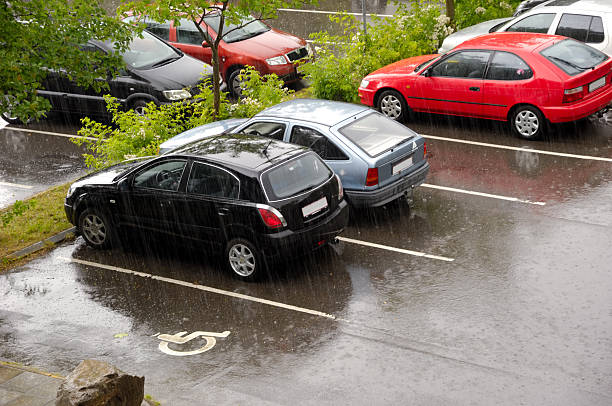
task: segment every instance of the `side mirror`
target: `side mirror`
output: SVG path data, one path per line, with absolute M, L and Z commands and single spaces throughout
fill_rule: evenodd
M 208 48 L 211 46 L 207 43 L 208 42 L 204 40 L 202 43 L 202 47 L 204 48 Z
M 430 69 L 426 69 L 422 74 L 422 76 L 426 77 L 430 77 L 431 73 Z
M 130 190 L 130 182 L 129 177 L 127 177 L 120 180 L 117 186 L 119 191 L 124 192 Z

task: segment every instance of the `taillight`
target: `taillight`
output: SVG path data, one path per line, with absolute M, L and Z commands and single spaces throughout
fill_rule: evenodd
M 369 168 L 367 172 L 365 185 L 368 186 L 374 186 L 378 184 L 378 168 Z
M 424 142 L 423 147 L 424 147 L 423 150 L 423 158 L 426 158 L 427 153 L 427 149 L 426 142 Z
M 257 205 L 258 211 L 264 223 L 268 228 L 275 229 L 280 228 L 287 225 L 286 221 L 280 212 L 276 209 L 272 207 L 265 205 Z
M 576 101 L 582 99 L 584 96 L 584 86 L 580 86 L 578 87 L 564 90 L 563 101 L 563 103 L 568 103 Z
M 343 188 L 342 183 L 338 175 L 336 175 L 337 180 L 338 184 L 338 199 L 339 201 L 343 199 Z

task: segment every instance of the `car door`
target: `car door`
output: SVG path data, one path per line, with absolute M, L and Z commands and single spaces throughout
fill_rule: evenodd
M 417 109 L 437 113 L 444 113 L 473 116 L 481 116 L 481 108 L 483 101 L 482 93 L 483 79 L 485 71 L 491 52 L 483 50 L 461 50 L 454 53 L 434 64 L 418 76 L 415 82 L 416 96 L 409 99 L 407 103 Z
M 518 103 L 527 102 L 532 102 L 533 98 L 529 96 L 535 89 L 530 89 L 530 83 L 533 76 L 533 72 L 529 65 L 521 58 L 516 54 L 508 52 L 496 51 L 491 59 L 483 85 L 483 101 L 482 110 L 483 116 L 494 119 L 506 120 L 509 108 Z
M 204 47 L 203 44 L 204 39 L 199 31 L 190 19 L 179 19 L 180 25 L 173 25 L 176 37 L 173 44 L 186 53 L 209 64 L 212 64 L 212 52 L 210 47 Z M 206 25 L 202 25 L 201 27 L 205 33 L 210 39 L 210 34 L 208 34 L 207 27 Z M 221 58 L 220 60 L 220 66 L 222 63 Z M 223 72 L 225 69 L 219 69 Z
M 180 208 L 181 216 L 180 222 L 184 235 L 190 238 L 214 243 L 224 241 L 225 233 L 224 224 L 230 224 L 236 221 L 240 221 L 244 214 L 237 203 L 240 191 L 240 182 L 238 177 L 228 170 L 218 165 L 198 160 L 195 160 L 192 164 L 186 186 L 185 198 Z
M 123 212 L 119 214 L 121 223 L 144 229 L 176 235 L 182 232 L 178 221 L 181 215 L 181 207 L 185 197 L 184 193 L 179 190 L 187 164 L 187 159 L 170 158 L 156 161 L 133 174 L 127 182 L 131 185 L 121 193 Z

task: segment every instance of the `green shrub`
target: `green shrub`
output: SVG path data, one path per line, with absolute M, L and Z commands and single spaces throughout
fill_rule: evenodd
M 106 95 L 107 109 L 113 118 L 111 124 L 103 124 L 87 117 L 82 119 L 82 127 L 78 133 L 85 138 L 72 140 L 79 145 L 85 144 L 89 150 L 84 155 L 87 166 L 94 169 L 102 168 L 127 159 L 142 156 L 149 156 L 157 154 L 160 144 L 172 137 L 189 129 L 214 121 L 232 117 L 248 117 L 272 105 L 276 104 L 289 95 L 292 91 L 285 89 L 276 75 L 267 75 L 263 77 L 253 68 L 247 67 L 240 73 L 246 77 L 244 93 L 246 97 L 232 105 L 222 93 L 220 111 L 218 116 L 213 115 L 213 91 L 205 84 L 200 85 L 200 93 L 194 96 L 194 100 L 187 103 L 173 103 L 157 106 L 152 102 L 147 105 L 145 116 L 140 116 L 132 110 L 123 111 L 116 99 Z
M 458 30 L 488 20 L 512 16 L 513 13 L 520 1 L 521 0 L 456 0 L 455 21 Z

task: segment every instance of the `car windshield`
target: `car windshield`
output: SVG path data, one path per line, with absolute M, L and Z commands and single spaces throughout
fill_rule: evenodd
M 427 64 L 432 61 L 437 59 L 441 57 L 439 56 L 443 56 L 441 55 L 440 55 L 433 58 L 427 60 L 423 62 L 415 67 L 414 72 L 417 72 Z
M 339 132 L 345 136 L 370 156 L 374 157 L 393 147 L 414 137 L 415 133 L 410 130 L 406 127 L 378 113 L 372 113 L 341 128 Z
M 270 200 L 277 200 L 293 196 L 302 192 L 313 189 L 327 181 L 334 174 L 324 162 L 323 162 L 319 156 L 313 153 L 307 153 L 263 173 L 262 178 L 263 185 Z
M 135 69 L 148 69 L 158 67 L 179 59 L 182 55 L 169 45 L 144 30 L 141 38 L 137 37 L 133 39 L 128 48 L 122 55 L 123 59 L 128 66 Z
M 543 50 L 541 54 L 569 75 L 574 76 L 588 69 L 593 68 L 609 58 L 607 55 L 585 44 L 572 39 L 566 39 L 555 44 Z
M 223 38 L 225 42 L 229 43 L 236 42 L 248 39 L 269 31 L 270 27 L 258 20 L 252 20 L 244 19 L 238 24 L 232 24 L 225 21 L 223 31 L 225 33 Z M 209 15 L 204 18 L 204 22 L 210 26 L 215 32 L 218 32 L 220 17 L 218 14 L 213 15 Z

